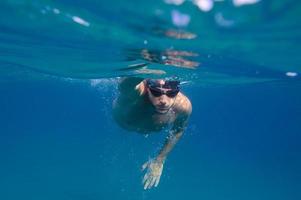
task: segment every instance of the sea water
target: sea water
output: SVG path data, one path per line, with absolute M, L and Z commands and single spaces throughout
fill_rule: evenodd
M 301 198 L 301 105 L 300 58 L 301 22 L 299 1 L 237 0 L 230 1 L 194 0 L 118 1 L 46 0 L 5 0 L 0 3 L 0 200 L 27 199 L 92 199 L 191 199 L 226 200 L 255 199 L 296 200 Z M 182 81 L 182 92 L 192 101 L 193 111 L 183 137 L 167 158 L 159 186 L 150 190 L 144 190 L 141 181 L 143 176 L 141 165 L 158 152 L 168 132 L 150 134 L 146 136 L 125 130 L 118 126 L 112 116 L 112 103 L 117 96 L 119 78 L 128 76 L 163 78 L 174 78 Z

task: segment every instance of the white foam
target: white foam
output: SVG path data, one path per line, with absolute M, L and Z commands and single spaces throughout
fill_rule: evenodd
M 193 3 L 201 10 L 205 12 L 209 12 L 213 8 L 214 4 L 213 0 L 193 0 Z
M 214 16 L 215 20 L 217 24 L 223 27 L 229 27 L 234 25 L 234 21 L 233 20 L 225 19 L 222 13 L 216 13 Z
M 184 3 L 186 1 L 184 0 L 164 0 L 165 3 L 169 4 L 180 5 Z
M 104 90 L 108 90 L 112 89 L 112 85 L 116 84 L 117 83 L 117 79 L 115 78 L 111 78 L 107 79 L 89 79 L 90 85 L 92 87 Z
M 234 6 L 240 7 L 239 6 L 254 4 L 259 2 L 261 0 L 233 0 L 233 2 Z
M 84 26 L 89 27 L 90 25 L 90 23 L 83 19 L 77 16 L 73 16 L 72 19 L 74 22 Z
M 173 24 L 176 26 L 181 27 L 187 26 L 189 24 L 190 20 L 190 15 L 182 13 L 176 10 L 172 10 L 171 15 Z
M 299 73 L 293 72 L 286 72 L 286 76 L 292 77 L 296 77 L 298 74 Z
M 60 10 L 56 8 L 54 8 L 53 11 L 55 14 L 60 14 Z

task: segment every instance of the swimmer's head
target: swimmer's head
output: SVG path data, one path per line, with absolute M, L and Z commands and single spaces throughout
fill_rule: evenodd
M 157 112 L 162 113 L 162 114 L 168 112 L 169 110 L 173 105 L 178 94 L 180 90 L 179 85 L 179 81 L 174 81 L 159 79 L 148 79 L 146 80 L 147 90 L 147 94 L 149 98 L 150 101 L 155 108 Z

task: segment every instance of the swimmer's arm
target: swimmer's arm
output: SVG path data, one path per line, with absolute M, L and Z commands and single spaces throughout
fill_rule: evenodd
M 188 122 L 189 115 L 186 115 L 177 120 L 176 121 L 173 127 L 170 131 L 170 133 L 165 142 L 162 148 L 156 158 L 159 162 L 164 162 L 167 156 L 174 147 L 178 141 L 179 141 L 183 134 Z
M 142 166 L 142 170 L 146 169 L 147 167 L 147 171 L 144 177 L 142 182 L 144 186 L 144 189 L 149 189 L 153 187 L 154 185 L 156 188 L 160 181 L 160 176 L 161 178 L 164 163 L 167 156 L 170 151 L 171 151 L 182 135 L 184 131 L 184 126 L 183 125 L 184 121 L 180 123 L 182 124 L 175 124 L 175 127 L 171 129 L 171 133 L 170 134 L 167 138 L 163 147 L 156 158 L 152 159 L 148 161 Z M 185 120 L 186 124 L 187 120 Z
M 144 83 L 143 78 L 133 77 L 128 77 L 126 78 L 122 78 L 119 83 L 118 88 L 120 93 L 120 97 L 121 95 L 123 99 L 125 99 L 132 100 L 137 98 L 137 97 L 141 96 L 142 89 L 142 83 Z M 138 87 L 139 86 L 141 87 Z
M 171 151 L 182 136 L 187 125 L 190 116 L 192 112 L 192 106 L 190 100 L 187 98 L 182 96 L 181 98 L 180 96 L 181 101 L 177 102 L 177 103 L 176 107 L 178 108 L 176 112 L 178 113 L 178 115 L 170 131 L 170 133 L 165 142 L 156 159 L 160 161 L 164 162 L 166 158 L 170 151 Z
M 169 153 L 174 147 L 175 145 L 179 140 L 183 134 L 184 131 L 180 131 L 176 133 L 171 133 L 167 138 L 163 147 L 156 158 L 156 160 L 161 161 L 159 162 L 164 162 L 166 158 Z
M 139 96 L 142 96 L 146 94 L 146 89 L 147 91 L 146 86 L 146 81 L 144 80 L 142 81 L 138 84 L 135 86 L 135 89 Z

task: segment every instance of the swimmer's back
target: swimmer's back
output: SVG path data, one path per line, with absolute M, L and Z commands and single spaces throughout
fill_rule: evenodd
M 123 78 L 120 83 L 118 88 L 121 95 L 128 98 L 137 98 L 139 96 L 137 91 L 135 89 L 136 85 L 137 85 L 145 79 L 136 77 L 131 77 L 129 78 Z

